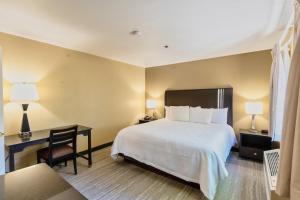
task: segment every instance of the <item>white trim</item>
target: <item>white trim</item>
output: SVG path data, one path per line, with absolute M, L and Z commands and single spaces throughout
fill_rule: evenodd
M 4 132 L 4 128 L 3 107 L 3 94 L 2 75 L 2 50 L 0 47 L 0 133 L 1 131 L 0 136 L 0 175 L 5 173 L 5 158 L 4 141 L 4 137 L 2 133 Z

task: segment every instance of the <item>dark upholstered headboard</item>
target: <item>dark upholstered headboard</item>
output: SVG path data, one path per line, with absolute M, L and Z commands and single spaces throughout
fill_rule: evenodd
M 181 90 L 169 90 L 165 91 L 165 106 L 200 106 L 204 108 L 228 108 L 228 114 L 227 121 L 228 125 L 233 126 L 233 113 L 232 109 L 233 105 L 233 88 L 215 88 L 213 89 L 203 89 Z

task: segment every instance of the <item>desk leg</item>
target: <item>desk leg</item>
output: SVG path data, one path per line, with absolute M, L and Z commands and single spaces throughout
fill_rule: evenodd
M 90 167 L 92 164 L 92 153 L 91 138 L 91 131 L 89 131 L 88 136 L 88 163 Z
M 9 149 L 9 172 L 11 172 L 15 170 L 15 164 L 14 155 L 14 151 L 11 150 L 13 149 Z

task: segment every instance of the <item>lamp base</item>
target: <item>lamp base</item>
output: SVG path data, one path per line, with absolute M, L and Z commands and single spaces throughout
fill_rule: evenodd
M 25 135 L 29 133 L 30 133 L 30 129 L 27 113 L 27 111 L 29 104 L 22 104 L 23 112 L 22 122 L 21 127 L 21 131 L 20 131 L 23 136 L 23 134 Z
M 249 129 L 249 132 L 256 133 L 260 132 L 256 129 Z
M 248 130 L 253 133 L 257 133 L 260 132 L 256 129 L 255 124 L 255 114 L 253 114 L 251 118 L 251 128 Z
M 152 119 L 156 120 L 157 119 L 156 114 L 156 112 L 154 110 L 152 114 Z
M 31 140 L 30 139 L 32 135 L 32 133 L 30 132 L 21 132 L 20 131 L 19 136 L 23 141 Z

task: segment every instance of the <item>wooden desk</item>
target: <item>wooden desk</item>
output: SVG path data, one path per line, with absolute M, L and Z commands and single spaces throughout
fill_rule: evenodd
M 67 199 L 78 200 L 87 200 L 84 196 L 74 188 L 53 170 L 44 163 L 22 169 L 0 176 L 0 191 L 2 191 L 0 194 L 0 199 L 15 200 L 44 200 L 48 199 L 55 200 L 63 200 Z
M 10 172 L 15 170 L 15 164 L 14 155 L 15 153 L 23 151 L 26 147 L 30 146 L 44 143 L 48 142 L 50 134 L 50 129 L 44 129 L 46 130 L 42 130 L 32 131 L 32 135 L 29 140 L 23 140 L 18 136 L 20 135 L 11 135 L 5 136 L 5 146 L 9 154 L 9 170 Z M 84 158 L 88 160 L 88 163 L 90 167 L 92 164 L 92 157 L 91 136 L 91 132 L 92 128 L 83 126 L 82 125 L 78 125 L 78 135 L 88 136 L 88 158 L 81 154 L 77 155 Z M 57 127 L 52 129 L 54 129 L 65 128 L 69 126 L 65 126 L 63 127 Z

